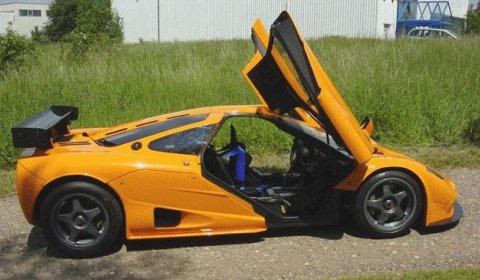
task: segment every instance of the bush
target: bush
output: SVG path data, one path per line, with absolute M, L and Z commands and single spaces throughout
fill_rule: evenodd
M 100 51 L 104 50 L 110 46 L 112 42 L 106 35 L 102 33 L 98 34 L 80 31 L 75 31 L 68 35 L 67 40 L 72 44 L 70 52 L 68 54 L 68 59 L 75 60 L 81 59 L 85 56 L 87 52 L 94 50 Z
M 0 72 L 3 76 L 11 69 L 17 69 L 24 65 L 26 61 L 29 57 L 33 57 L 35 53 L 34 44 L 30 40 L 23 36 L 17 34 L 10 28 L 8 28 L 6 34 L 0 36 Z
M 478 117 L 474 119 L 467 125 L 467 127 L 465 131 L 465 137 L 468 142 L 472 144 L 480 146 L 480 117 Z
M 48 39 L 46 36 L 45 30 L 43 29 L 41 29 L 37 26 L 35 26 L 33 30 L 31 32 L 31 39 L 33 42 L 40 43 L 45 43 L 49 40 Z

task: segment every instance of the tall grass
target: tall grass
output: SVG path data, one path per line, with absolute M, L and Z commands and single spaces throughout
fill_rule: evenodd
M 74 127 L 102 127 L 177 110 L 203 106 L 230 104 L 252 104 L 259 103 L 244 81 L 240 71 L 253 53 L 253 45 L 248 41 L 211 41 L 207 42 L 173 43 L 146 43 L 131 45 L 119 45 L 91 54 L 82 61 L 69 61 L 64 57 L 67 52 L 66 45 L 49 45 L 40 47 L 40 55 L 27 67 L 10 73 L 0 81 L 0 166 L 7 167 L 12 165 L 18 152 L 11 145 L 10 127 L 53 104 L 75 105 L 80 108 L 80 119 L 74 123 Z M 311 41 L 311 46 L 359 119 L 368 114 L 373 117 L 376 128 L 376 136 L 382 143 L 398 145 L 430 145 L 463 143 L 465 129 L 480 113 L 480 38 L 468 38 L 462 41 L 444 40 L 403 40 L 385 41 L 362 39 L 326 38 Z
M 455 268 L 449 269 L 431 270 L 419 271 L 403 272 L 395 275 L 393 274 L 389 274 L 366 276 L 358 276 L 342 277 L 337 279 L 346 280 L 462 280 L 479 279 L 480 275 L 480 269 L 477 267 L 470 267 L 468 268 Z
M 337 85 L 358 117 L 368 115 L 372 116 L 377 127 L 376 137 L 387 143 L 408 145 L 421 144 L 431 145 L 460 143 L 464 141 L 464 133 L 470 123 L 480 115 L 480 38 L 467 38 L 463 41 L 445 40 L 405 40 L 386 41 L 329 39 L 318 41 L 314 46 L 314 50 L 320 57 Z M 472 129 L 480 130 L 480 126 Z M 334 57 L 322 54 L 330 54 Z

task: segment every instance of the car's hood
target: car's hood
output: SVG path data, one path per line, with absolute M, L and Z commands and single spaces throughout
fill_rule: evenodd
M 252 28 L 252 38 L 256 47 L 256 53 L 242 72 L 262 104 L 266 104 L 271 111 L 280 115 L 287 114 L 293 117 L 321 126 L 327 133 L 331 135 L 337 144 L 344 147 L 356 160 L 360 164 L 369 160 L 373 151 L 372 145 L 369 138 L 363 130 L 348 106 L 334 86 L 304 39 L 299 33 L 288 13 L 284 10 L 274 22 L 269 35 L 260 20 L 256 21 Z

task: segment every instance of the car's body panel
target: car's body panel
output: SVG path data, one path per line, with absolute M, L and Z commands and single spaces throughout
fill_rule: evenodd
M 192 168 L 188 173 L 180 172 L 171 172 L 152 169 L 136 171 L 109 183 L 119 194 L 123 198 L 124 206 L 130 210 L 126 214 L 127 238 L 134 239 L 140 236 L 147 235 L 152 238 L 194 235 L 207 235 L 227 233 L 257 232 L 266 230 L 264 218 L 255 213 L 250 204 L 217 186 L 202 177 L 198 157 L 191 156 L 177 159 L 181 162 L 189 161 Z M 151 217 L 153 212 L 156 207 L 181 211 L 182 213 L 181 223 L 175 227 L 155 228 Z
M 316 87 L 311 81 L 301 82 L 274 45 L 269 45 L 269 34 L 258 19 L 253 26 L 253 37 L 258 50 L 242 72 L 258 97 L 262 105 L 219 106 L 187 110 L 158 116 L 105 128 L 71 129 L 64 139 L 51 139 L 51 149 L 30 149 L 19 158 L 17 166 L 17 191 L 23 212 L 28 222 L 33 224 L 38 222 L 38 210 L 43 198 L 54 188 L 60 188 L 65 181 L 85 179 L 96 182 L 114 194 L 123 208 L 126 239 L 158 238 L 262 232 L 273 224 L 277 226 L 316 225 L 337 220 L 326 217 L 336 212 L 342 192 L 358 192 L 369 178 L 386 170 L 398 170 L 403 171 L 415 178 L 424 195 L 424 225 L 429 226 L 449 223 L 458 218 L 455 214 L 457 194 L 455 187 L 449 178 L 443 178 L 421 163 L 379 145 L 369 137 L 373 129 L 371 122 L 363 129 L 328 77 L 304 39 L 295 31 L 301 42 L 301 53 L 306 56 L 314 81 L 321 90 L 312 102 L 312 92 Z M 327 190 L 326 198 L 332 201 L 325 203 L 331 210 L 311 212 L 301 217 L 293 216 L 270 215 L 267 208 L 262 209 L 259 201 L 250 197 L 234 184 L 212 178 L 205 168 L 206 147 L 195 153 L 177 153 L 154 150 L 149 146 L 153 141 L 194 129 L 208 126 L 213 128 L 208 140 L 202 144 L 207 145 L 218 129 L 229 117 L 247 116 L 273 120 L 285 118 L 301 124 L 309 130 L 325 136 L 326 141 L 317 145 L 328 148 L 332 163 L 343 166 L 341 181 L 333 175 Z M 292 95 L 274 95 L 280 92 L 266 92 L 261 87 L 262 79 L 252 79 L 251 71 L 257 71 L 262 63 L 274 63 L 275 78 L 281 80 L 281 90 L 291 91 Z M 106 140 L 127 133 L 135 134 L 140 128 L 177 119 L 203 115 L 191 122 L 139 136 L 132 141 L 111 143 Z M 180 212 L 178 224 L 159 226 L 154 223 L 156 209 Z M 292 125 L 292 136 L 308 138 L 305 132 L 296 132 Z M 293 25 L 288 15 L 283 13 L 279 18 Z M 329 134 L 342 143 L 329 143 Z M 269 73 L 260 73 L 260 78 L 268 77 Z M 286 111 L 293 111 L 293 116 L 285 116 Z M 274 219 L 276 223 L 269 223 L 269 219 Z
M 376 152 L 373 156 L 367 163 L 357 166 L 353 172 L 339 184 L 336 187 L 337 190 L 356 191 L 366 179 L 376 172 L 387 170 L 403 170 L 412 173 L 420 182 L 424 188 L 425 198 L 425 206 L 424 225 L 429 226 L 444 223 L 452 219 L 453 213 L 453 207 L 457 197 L 456 189 L 451 180 L 447 177 L 440 178 L 428 170 L 426 166 L 410 158 L 389 149 L 376 145 Z
M 44 189 L 45 185 L 45 181 L 39 178 L 34 174 L 25 168 L 23 164 L 19 162 L 16 168 L 16 185 L 17 193 L 20 203 L 21 208 L 27 221 L 31 224 L 35 224 L 34 215 L 34 208 L 40 193 Z
M 59 179 L 71 176 L 83 176 L 100 181 L 112 188 L 121 199 L 126 211 L 126 226 L 127 238 L 133 239 L 146 237 L 151 238 L 255 232 L 266 230 L 265 219 L 254 211 L 251 204 L 204 178 L 201 173 L 199 156 L 156 152 L 146 149 L 132 152 L 129 143 L 118 147 L 101 147 L 92 142 L 86 145 L 59 146 L 58 142 L 53 150 L 42 150 L 37 156 L 20 159 L 17 168 L 17 182 L 18 192 L 24 214 L 30 223 L 34 223 L 34 205 L 41 191 L 49 184 Z M 336 190 L 356 191 L 365 179 L 380 170 L 393 169 L 405 169 L 414 174 L 424 186 L 426 201 L 424 226 L 435 225 L 447 222 L 452 218 L 456 192 L 454 186 L 447 177 L 444 181 L 428 171 L 425 166 L 407 157 L 377 145 L 377 151 L 368 162 L 357 166 L 352 174 L 336 186 Z M 225 115 L 255 115 L 262 116 L 275 115 L 263 106 L 228 106 L 222 107 L 205 108 L 182 112 L 191 114 L 211 112 L 210 117 L 194 126 L 220 122 Z M 188 217 L 179 227 L 169 228 L 155 228 L 150 214 L 155 207 L 180 210 Z M 78 134 L 71 141 L 88 141 L 89 137 Z M 166 135 L 188 129 L 192 124 L 162 134 Z M 142 139 L 144 146 L 159 135 Z M 136 127 L 136 122 L 121 127 Z M 102 132 L 95 136 L 102 137 Z M 84 132 L 80 129 L 72 131 Z M 91 133 L 96 130 L 88 129 Z

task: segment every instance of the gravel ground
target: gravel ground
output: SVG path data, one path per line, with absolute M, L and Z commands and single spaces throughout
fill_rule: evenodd
M 459 191 L 460 201 L 464 208 L 464 217 L 456 227 L 450 229 L 434 230 L 413 230 L 405 236 L 393 239 L 381 240 L 368 239 L 355 230 L 355 227 L 347 223 L 336 228 L 316 228 L 289 230 L 280 230 L 258 235 L 233 236 L 130 242 L 117 253 L 101 258 L 78 260 L 56 258 L 45 248 L 43 240 L 37 229 L 25 223 L 15 195 L 0 199 L 0 279 L 7 279 L 58 279 L 109 278 L 124 279 L 274 279 L 325 278 L 352 275 L 386 273 L 395 273 L 410 270 L 480 266 L 480 201 L 478 193 L 480 188 L 480 170 L 466 169 L 444 170 L 456 182 Z

